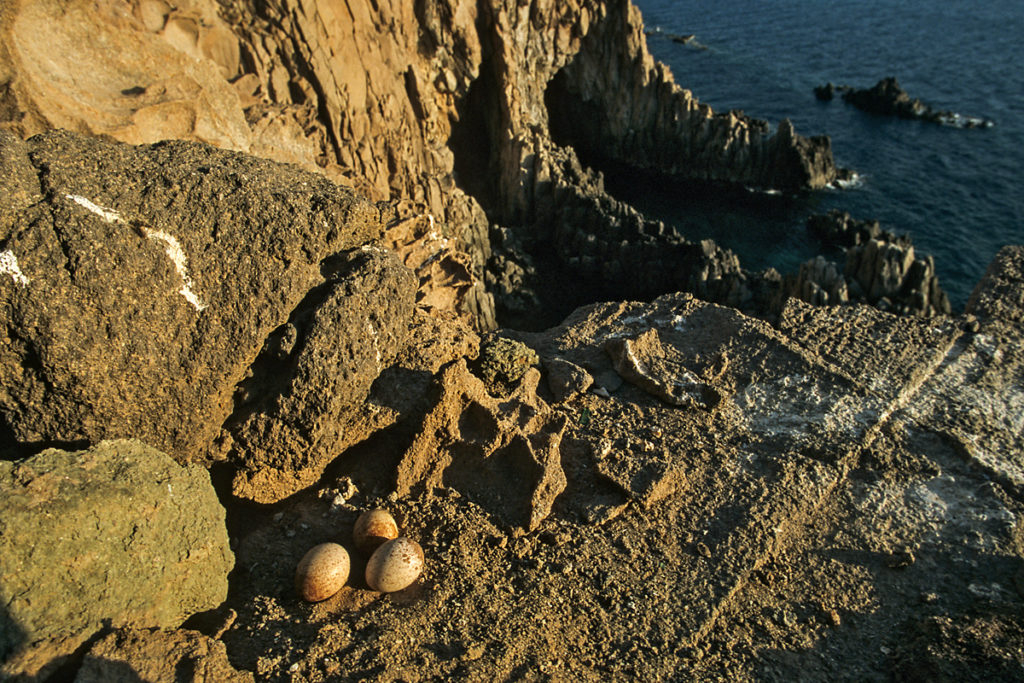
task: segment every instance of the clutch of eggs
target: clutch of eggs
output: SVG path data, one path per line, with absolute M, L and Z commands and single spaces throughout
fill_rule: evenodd
M 424 565 L 424 554 L 419 544 L 410 538 L 398 536 L 398 525 L 387 511 L 376 509 L 363 512 L 357 520 L 353 530 L 353 542 L 363 554 L 370 554 L 365 573 L 366 583 L 371 589 L 382 592 L 395 592 L 408 587 L 421 575 Z M 344 586 L 349 577 L 351 564 L 349 554 L 340 544 L 324 543 L 311 548 L 303 557 L 296 568 L 295 583 L 296 591 L 304 601 L 317 602 L 330 598 Z

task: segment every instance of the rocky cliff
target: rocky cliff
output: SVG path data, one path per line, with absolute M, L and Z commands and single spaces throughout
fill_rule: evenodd
M 0 122 L 22 136 L 61 127 L 138 144 L 172 138 L 197 140 L 314 169 L 375 199 L 403 202 L 403 218 L 422 217 L 436 236 L 427 248 L 455 262 L 457 296 L 447 299 L 486 329 L 495 325 L 494 303 L 483 282 L 490 281 L 500 311 L 521 322 L 519 296 L 493 285 L 523 272 L 538 301 L 559 317 L 573 306 L 617 291 L 603 282 L 618 281 L 620 296 L 646 297 L 682 288 L 735 306 L 750 296 L 727 251 L 690 244 L 606 195 L 599 178 L 578 163 L 577 152 L 686 180 L 709 180 L 790 191 L 824 186 L 836 177 L 827 138 L 803 139 L 784 121 L 772 135 L 767 124 L 736 113 L 716 114 L 674 83 L 670 72 L 647 53 L 640 13 L 626 0 L 559 3 L 451 0 L 410 3 L 355 0 L 337 6 L 312 0 L 292 4 L 199 0 L 171 5 L 159 0 L 96 3 L 20 0 L 6 5 L 0 30 L 7 38 L 0 49 Z M 422 251 L 424 239 L 397 233 L 391 246 Z M 550 284 L 559 271 L 585 283 L 566 296 L 565 288 Z M 518 248 L 493 253 L 492 244 L 503 231 L 513 233 Z

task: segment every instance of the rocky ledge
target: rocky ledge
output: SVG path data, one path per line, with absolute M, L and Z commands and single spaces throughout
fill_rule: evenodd
M 836 92 L 840 92 L 845 101 L 862 110 L 876 115 L 893 116 L 906 119 L 916 119 L 959 128 L 989 128 L 996 124 L 988 119 L 963 115 L 951 111 L 935 109 L 916 98 L 912 98 L 899 84 L 895 77 L 888 77 L 881 80 L 871 88 L 859 89 L 846 85 L 835 85 L 831 82 L 813 89 L 818 100 L 829 101 L 833 99 Z
M 107 680 L 120 675 L 171 681 L 185 669 L 220 680 L 459 678 L 471 680 L 522 679 L 532 671 L 581 680 L 698 678 L 897 677 L 919 672 L 958 678 L 980 669 L 1010 678 L 1020 671 L 1024 591 L 1024 443 L 1018 417 L 1024 413 L 1024 248 L 1003 249 L 960 318 L 899 317 L 862 304 L 823 308 L 787 298 L 773 324 L 686 294 L 588 305 L 547 331 L 478 335 L 461 319 L 417 298 L 417 277 L 385 243 L 393 212 L 309 172 L 188 141 L 135 147 L 55 131 L 26 140 L 1 138 L 0 303 L 7 316 L 0 362 L 3 512 L 0 530 L 4 677 L 15 680 Z M 427 554 L 427 572 L 408 589 L 387 596 L 367 588 L 349 532 L 358 512 L 371 507 L 388 507 Z M 292 584 L 296 564 L 310 547 L 329 540 L 349 547 L 355 562 L 349 585 L 320 604 L 302 602 Z M 845 216 L 832 216 L 834 232 L 868 247 L 886 236 Z

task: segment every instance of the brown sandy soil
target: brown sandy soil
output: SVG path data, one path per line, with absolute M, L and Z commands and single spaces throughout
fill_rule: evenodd
M 975 361 L 990 337 L 963 335 L 950 323 L 894 324 L 889 316 L 862 308 L 848 315 L 845 348 L 783 332 L 730 311 L 676 295 L 651 305 L 611 304 L 585 308 L 559 329 L 523 338 L 542 355 L 571 358 L 608 383 L 610 358 L 600 352 L 602 340 L 658 330 L 666 367 L 687 367 L 723 397 L 714 409 L 672 406 L 627 382 L 606 398 L 587 392 L 554 407 L 542 382 L 533 410 L 563 415 L 567 424 L 558 449 L 567 485 L 532 533 L 502 521 L 516 511 L 515 478 L 492 482 L 493 496 L 479 488 L 468 494 L 451 484 L 480 463 L 456 448 L 438 429 L 433 453 L 447 465 L 440 486 L 398 497 L 390 492 L 417 435 L 414 428 L 387 432 L 352 451 L 315 490 L 266 510 L 234 509 L 230 518 L 238 560 L 228 604 L 238 617 L 223 636 L 233 666 L 255 672 L 258 680 L 728 680 L 1008 680 L 1024 678 L 1024 540 L 1020 480 L 980 463 L 952 425 L 969 423 L 974 406 L 950 400 L 942 405 L 946 427 L 938 426 L 933 395 L 953 390 L 944 377 Z M 368 591 L 354 550 L 353 580 L 336 597 L 314 605 L 301 602 L 290 585 L 296 562 L 313 544 L 335 540 L 352 549 L 350 531 L 358 510 L 379 505 L 394 511 L 403 532 L 422 543 L 429 564 L 418 584 L 393 595 Z M 461 412 L 465 444 L 488 422 L 474 409 Z M 1020 354 L 1004 343 L 1003 363 L 986 371 L 1016 377 Z M 350 477 L 361 492 L 341 506 L 332 500 L 341 477 Z M 804 329 L 813 331 L 814 309 L 799 307 Z M 877 356 L 875 365 L 842 364 L 859 356 Z M 999 438 L 1021 439 L 1009 422 Z M 1017 405 L 1011 391 L 992 398 Z M 499 448 L 486 457 L 513 459 Z

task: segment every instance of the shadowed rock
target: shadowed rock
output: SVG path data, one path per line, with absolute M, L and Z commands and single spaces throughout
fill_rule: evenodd
M 493 398 L 481 380 L 469 372 L 464 362 L 460 361 L 447 367 L 438 378 L 440 393 L 436 402 L 424 418 L 423 427 L 399 464 L 396 489 L 399 495 L 408 495 L 415 491 L 431 493 L 439 487 L 452 488 L 468 496 L 493 515 L 504 526 L 521 532 L 534 530 L 550 512 L 555 499 L 565 489 L 566 481 L 561 465 L 560 444 L 566 425 L 565 418 L 553 413 L 535 393 L 541 374 L 530 367 L 513 393 L 501 398 Z
M 197 632 L 187 630 L 169 631 L 138 629 L 123 629 L 106 636 L 96 643 L 86 655 L 75 679 L 75 683 L 169 683 L 185 680 L 210 683 L 251 683 L 254 679 L 251 673 L 238 671 L 229 663 L 224 643 Z

